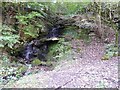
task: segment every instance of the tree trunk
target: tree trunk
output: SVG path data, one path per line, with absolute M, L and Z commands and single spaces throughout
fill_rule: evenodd
M 2 26 L 2 11 L 0 9 L 0 30 L 1 28 L 0 32 L 0 36 L 1 36 L 1 32 L 2 28 L 1 30 Z M 0 60 L 2 56 L 2 49 L 0 47 Z M 1 6 L 1 5 L 0 4 L 0 6 Z

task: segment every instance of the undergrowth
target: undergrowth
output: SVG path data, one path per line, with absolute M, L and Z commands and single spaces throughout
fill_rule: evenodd
M 56 43 L 51 45 L 49 48 L 48 59 L 51 60 L 49 59 L 55 60 L 59 60 L 63 58 L 64 56 L 68 56 L 66 55 L 71 51 L 71 47 L 70 42 L 65 42 L 65 39 L 64 38 L 60 38 L 57 44 Z
M 105 54 L 102 58 L 102 60 L 107 60 L 111 58 L 112 57 L 118 56 L 118 47 L 114 45 L 116 44 L 114 44 L 110 43 L 112 44 L 107 44 L 105 48 Z
M 19 43 L 19 35 L 15 34 L 16 32 L 13 28 L 9 27 L 6 25 L 2 25 L 1 33 L 0 34 L 1 34 L 0 39 L 0 47 L 3 48 L 8 47 L 12 49 L 15 44 L 18 43 Z
M 85 43 L 89 43 L 91 40 L 89 34 L 88 34 L 90 30 L 88 29 L 81 29 L 79 33 L 79 38 L 84 40 Z

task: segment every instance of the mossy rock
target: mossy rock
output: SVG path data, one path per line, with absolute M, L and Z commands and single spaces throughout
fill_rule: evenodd
M 56 37 L 51 37 L 53 38 L 46 39 L 46 41 L 58 41 L 60 39 Z
M 50 61 L 46 61 L 48 62 L 41 61 L 41 65 L 46 66 L 52 66 L 52 62 Z
M 42 64 L 40 60 L 39 59 L 35 59 L 31 62 L 32 66 L 37 66 Z
M 52 61 L 48 61 L 44 62 L 46 61 L 40 61 L 39 59 L 35 59 L 31 62 L 32 66 L 44 65 L 42 66 L 52 66 Z
M 19 66 L 18 68 L 18 72 L 19 74 L 22 73 L 26 72 L 28 68 L 28 67 L 24 65 L 25 66 Z

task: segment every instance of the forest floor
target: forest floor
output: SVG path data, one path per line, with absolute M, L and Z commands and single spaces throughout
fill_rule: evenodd
M 17 81 L 14 83 L 9 83 L 3 87 L 14 88 L 118 88 L 118 57 L 113 57 L 108 60 L 101 60 L 102 56 L 104 55 L 105 47 L 104 43 L 99 42 L 94 38 L 90 44 L 89 45 L 83 44 L 85 43 L 81 40 L 73 40 L 71 41 L 73 50 L 73 55 L 67 56 L 69 57 L 65 60 L 61 60 L 57 66 L 51 71 L 42 71 L 36 74 L 25 76 L 21 78 Z M 80 48 L 80 51 L 77 49 Z

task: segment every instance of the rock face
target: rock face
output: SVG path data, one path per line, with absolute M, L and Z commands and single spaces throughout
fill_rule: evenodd
M 60 32 L 59 28 L 61 27 L 58 26 L 56 27 L 55 27 L 50 30 L 49 31 L 47 36 L 48 38 L 57 37 L 59 36 Z

